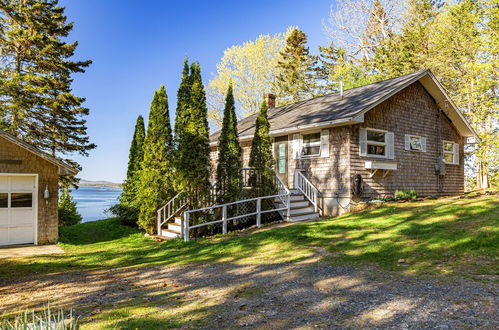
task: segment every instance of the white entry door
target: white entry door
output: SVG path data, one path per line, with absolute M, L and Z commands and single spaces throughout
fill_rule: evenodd
M 33 175 L 0 175 L 0 245 L 26 244 L 35 243 L 36 222 L 36 207 L 37 177 Z

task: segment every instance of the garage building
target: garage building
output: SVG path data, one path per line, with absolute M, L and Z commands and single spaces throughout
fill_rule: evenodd
M 58 216 L 57 212 L 58 196 L 58 176 L 76 175 L 78 171 L 66 163 L 5 132 L 0 129 L 0 246 L 22 244 L 48 244 L 55 243 L 58 238 Z

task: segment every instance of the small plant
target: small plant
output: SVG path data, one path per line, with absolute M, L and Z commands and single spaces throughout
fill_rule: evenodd
M 387 202 L 390 201 L 394 201 L 395 199 L 394 195 L 390 194 L 385 194 L 387 195 L 383 195 L 381 199 L 382 200 Z
M 412 189 L 408 191 L 396 190 L 393 196 L 394 196 L 394 200 L 399 200 L 397 201 L 405 200 L 409 201 L 410 200 L 414 200 L 417 198 L 417 194 L 415 190 L 413 189 Z
M 78 323 L 79 319 L 73 315 L 72 309 L 67 316 L 62 309 L 54 313 L 51 310 L 49 305 L 42 312 L 38 313 L 25 311 L 20 313 L 12 319 L 0 319 L 0 330 L 22 330 L 26 329 L 35 330 L 75 330 L 79 328 Z

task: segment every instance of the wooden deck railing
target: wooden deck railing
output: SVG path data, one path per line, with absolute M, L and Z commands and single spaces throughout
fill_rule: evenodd
M 186 210 L 183 214 L 182 225 L 182 236 L 185 242 L 189 240 L 189 233 L 191 229 L 222 223 L 222 232 L 223 234 L 227 233 L 227 222 L 245 218 L 252 216 L 256 216 L 256 226 L 261 227 L 261 215 L 266 213 L 277 212 L 282 216 L 289 219 L 291 196 L 289 189 L 284 184 L 280 178 L 276 176 L 277 194 L 253 198 L 245 199 L 233 202 L 190 210 Z M 190 224 L 190 220 L 193 214 L 198 213 L 208 213 L 218 214 L 214 210 L 221 210 L 222 218 L 216 220 L 193 225 Z M 228 214 L 228 207 L 241 205 L 250 203 L 251 202 L 256 202 L 254 211 L 248 211 L 244 213 L 229 217 Z M 262 201 L 267 200 L 271 200 L 273 206 L 276 198 L 278 198 L 283 206 L 284 207 L 277 207 L 267 210 L 262 210 Z M 285 216 L 282 215 L 284 212 Z

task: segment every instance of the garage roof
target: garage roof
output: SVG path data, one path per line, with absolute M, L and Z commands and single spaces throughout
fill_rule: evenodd
M 343 94 L 334 93 L 284 106 L 269 109 L 268 114 L 270 125 L 270 131 L 272 135 L 285 132 L 289 133 L 315 127 L 355 124 L 363 122 L 365 113 L 418 80 L 434 99 L 439 106 L 452 121 L 459 133 L 466 137 L 477 136 L 474 131 L 461 113 L 450 99 L 444 89 L 429 70 L 424 70 L 413 73 L 346 90 Z M 254 135 L 256 113 L 238 122 L 238 131 L 240 139 L 250 138 Z M 220 130 L 210 136 L 210 142 L 214 144 L 218 143 Z
M 34 146 L 6 132 L 0 129 L 0 136 L 13 143 L 52 163 L 57 166 L 58 166 L 59 170 L 59 175 L 76 175 L 79 171 L 75 168 L 64 161 L 47 153 L 40 150 Z

